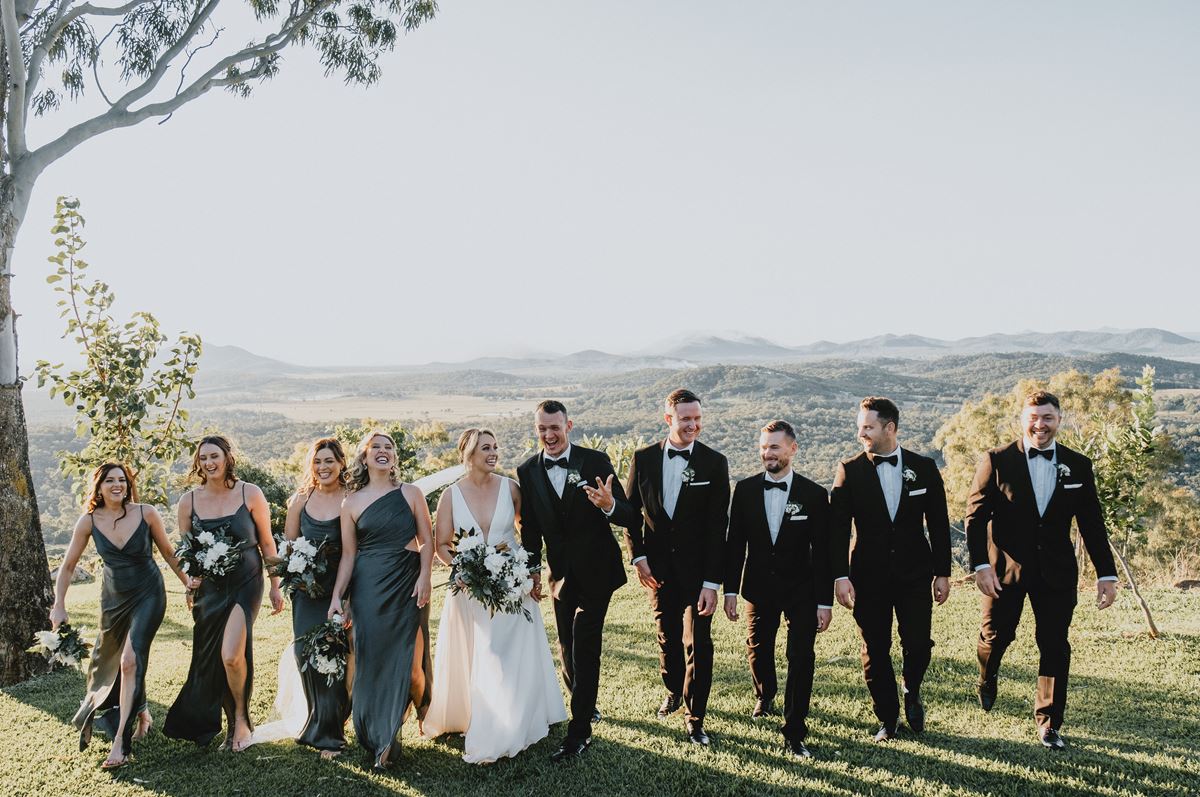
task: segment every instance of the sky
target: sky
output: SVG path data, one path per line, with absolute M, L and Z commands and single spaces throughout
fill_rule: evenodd
M 324 78 L 313 52 L 289 51 L 280 74 L 245 100 L 213 91 L 166 122 L 103 134 L 50 167 L 39 182 L 14 255 L 14 291 L 23 373 L 39 358 L 61 359 L 71 352 L 47 284 L 54 198 L 69 193 L 82 199 L 91 274 L 114 287 L 118 315 L 150 310 L 168 332 L 195 331 L 206 340 L 301 364 L 403 364 L 525 352 L 641 351 L 666 338 L 714 329 L 735 330 L 788 344 L 912 333 L 950 339 L 1005 331 L 1151 327 L 1200 333 L 1196 304 L 1200 280 L 1200 3 L 1010 2 L 628 2 L 443 0 L 437 19 L 400 39 L 377 85 L 365 89 Z M 31 125 L 34 146 L 59 130 L 71 111 Z

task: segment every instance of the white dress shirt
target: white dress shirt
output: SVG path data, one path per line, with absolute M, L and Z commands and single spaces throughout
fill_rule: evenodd
M 691 456 L 694 448 L 694 442 L 685 448 L 677 449 L 667 440 L 663 447 L 663 504 L 664 510 L 669 517 L 673 518 L 679 495 L 682 488 L 682 473 L 690 465 L 690 460 L 680 456 L 670 457 L 667 451 L 674 450 L 687 451 Z M 705 581 L 702 585 L 705 589 L 715 590 L 719 588 L 719 583 Z M 634 565 L 647 558 L 641 555 L 632 561 Z
M 558 497 L 562 498 L 565 487 L 569 469 L 557 466 L 546 469 L 547 476 Z M 571 445 L 569 442 L 567 446 L 561 454 L 556 457 L 549 454 L 543 451 L 543 468 L 545 461 L 552 461 L 563 460 L 565 465 L 569 461 L 571 450 Z
M 884 456 L 896 455 L 897 459 L 895 466 L 888 463 L 883 463 L 876 466 L 875 470 L 883 492 L 890 519 L 894 521 L 897 513 L 902 490 L 902 478 L 903 466 L 901 450 L 898 445 L 895 450 Z

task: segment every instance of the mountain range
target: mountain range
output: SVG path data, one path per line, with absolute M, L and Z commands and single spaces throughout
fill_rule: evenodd
M 616 373 L 652 368 L 680 369 L 716 363 L 776 363 L 834 359 L 872 360 L 893 359 L 930 359 L 954 355 L 1024 352 L 1061 355 L 1124 353 L 1168 358 L 1188 362 L 1200 362 L 1200 340 L 1157 328 L 996 334 L 947 340 L 910 334 L 887 334 L 841 343 L 823 340 L 799 346 L 786 346 L 764 338 L 734 333 L 684 335 L 631 353 L 619 354 L 590 349 L 563 355 L 542 354 L 523 357 L 486 356 L 459 362 L 432 362 L 421 365 L 371 366 L 302 366 L 258 355 L 236 346 L 205 345 L 202 373 L 313 376 L 315 371 L 337 376 L 352 373 L 440 373 L 464 370 L 555 374 Z

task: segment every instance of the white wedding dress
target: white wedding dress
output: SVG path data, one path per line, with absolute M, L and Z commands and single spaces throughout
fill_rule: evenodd
M 464 760 L 469 763 L 486 763 L 510 757 L 548 736 L 549 725 L 567 720 L 567 716 L 550 651 L 544 623 L 537 602 L 527 596 L 524 603 L 533 621 L 519 613 L 490 615 L 486 608 L 467 594 L 447 591 L 434 651 L 432 701 L 423 725 L 424 735 L 430 738 L 456 732 L 465 734 Z M 503 480 L 487 538 L 489 546 L 504 542 L 516 545 L 514 509 L 508 478 Z M 481 530 L 456 484 L 450 487 L 455 528 Z

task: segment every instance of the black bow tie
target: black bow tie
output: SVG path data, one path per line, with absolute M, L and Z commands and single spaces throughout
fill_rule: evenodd
M 1044 450 L 1030 447 L 1027 451 L 1028 458 L 1031 460 L 1039 456 L 1043 457 L 1048 461 L 1052 461 L 1054 456 L 1054 448 Z
M 882 464 L 886 463 L 894 466 L 898 466 L 898 455 L 895 454 L 887 456 L 871 455 L 869 457 L 873 465 L 877 467 Z
M 547 471 L 548 471 L 557 466 L 565 469 L 569 469 L 569 464 L 568 459 L 564 457 L 565 458 L 555 459 L 543 458 L 543 464 Z
M 787 486 L 785 481 L 781 481 L 777 482 L 769 479 L 764 478 L 763 485 L 765 490 L 778 489 L 785 492 Z
M 672 459 L 676 457 L 681 457 L 686 460 L 690 460 L 691 452 L 690 450 L 683 450 L 672 448 L 668 448 L 668 458 Z

